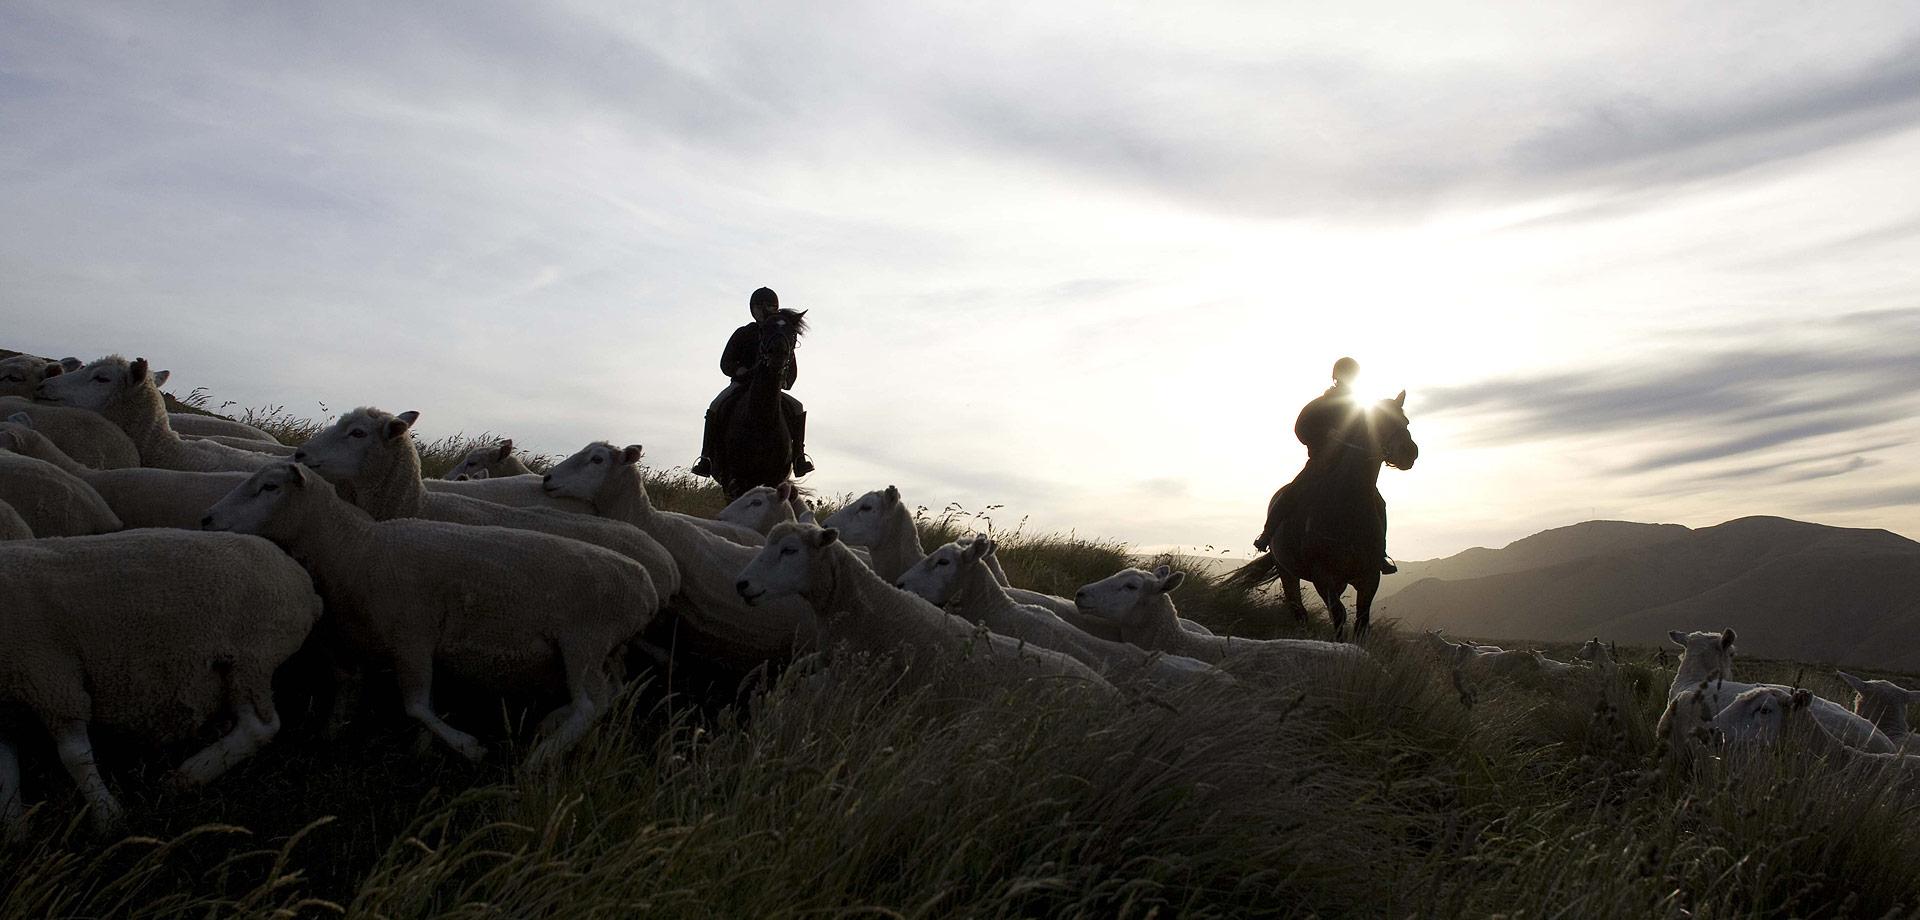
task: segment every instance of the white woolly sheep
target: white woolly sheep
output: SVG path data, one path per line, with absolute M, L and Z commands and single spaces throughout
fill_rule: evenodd
M 1587 641 L 1576 653 L 1576 659 L 1603 670 L 1608 670 L 1617 663 L 1617 649 L 1610 643 L 1604 643 L 1596 636 Z
M 126 433 L 98 413 L 83 409 L 61 407 L 32 402 L 16 397 L 0 398 L 0 417 L 23 415 L 32 419 L 34 426 L 77 462 L 94 469 L 115 469 L 140 467 L 138 450 Z
M 885 489 L 868 492 L 830 516 L 823 525 L 840 531 L 842 543 L 869 550 L 875 572 L 891 582 L 926 557 L 911 512 L 906 507 L 897 488 L 890 485 Z M 1111 641 L 1121 641 L 1114 624 L 1084 614 L 1068 599 L 1012 586 L 997 560 L 990 560 L 993 574 L 1016 602 L 1043 607 L 1087 634 Z M 1198 623 L 1182 619 L 1179 626 L 1188 631 L 1203 635 L 1212 635 L 1210 631 Z
M 1731 744 L 1785 745 L 1835 764 L 1864 780 L 1890 773 L 1896 781 L 1907 783 L 1920 782 L 1920 755 L 1897 752 L 1868 752 L 1843 744 L 1812 711 L 1817 698 L 1807 689 L 1760 686 L 1741 692 L 1711 720 L 1719 738 Z
M 54 737 L 60 758 L 103 827 L 115 822 L 120 809 L 95 766 L 89 731 L 95 725 L 114 726 L 158 743 L 190 734 L 220 715 L 233 719 L 233 730 L 180 765 L 177 781 L 190 786 L 209 782 L 268 742 L 280 727 L 270 686 L 275 669 L 298 649 L 322 612 L 307 572 L 264 539 L 243 535 L 134 531 L 109 535 L 0 542 L 0 634 L 7 635 L 7 654 L 0 657 L 0 702 L 25 705 Z
M 1863 680 L 1843 671 L 1836 671 L 1837 675 L 1855 691 L 1854 712 L 1870 721 L 1896 745 L 1906 743 L 1911 735 L 1907 714 L 1908 706 L 1920 702 L 1920 690 L 1907 690 L 1887 680 Z
M 83 480 L 53 464 L 9 450 L 0 449 L 0 500 L 10 504 L 37 537 L 78 536 L 111 533 L 122 529 L 124 525 L 98 493 Z
M 297 447 L 249 438 L 222 435 L 183 435 L 183 441 L 205 441 L 279 458 L 289 457 L 297 451 Z
M 440 478 L 451 481 L 459 481 L 462 475 L 468 477 L 466 481 L 527 475 L 533 475 L 533 471 L 513 454 L 514 443 L 512 439 L 505 439 L 491 445 L 473 448 Z
M 34 535 L 29 525 L 9 503 L 0 499 L 0 540 L 34 539 Z
M 1040 679 L 1075 681 L 1111 694 L 1113 688 L 1091 668 L 1070 656 L 977 628 L 911 593 L 891 585 L 855 557 L 839 539 L 837 531 L 795 522 L 778 525 L 769 536 L 767 544 L 738 574 L 736 592 L 753 607 L 795 595 L 805 599 L 817 616 L 824 648 L 847 648 L 885 658 L 903 656 L 908 680 L 920 681 L 944 667 L 962 667 L 993 682 Z
M 589 502 L 600 516 L 636 526 L 666 547 L 680 568 L 682 582 L 676 611 L 680 616 L 682 644 L 694 654 L 743 671 L 769 662 L 784 663 L 813 648 L 816 629 L 811 611 L 803 601 L 786 599 L 750 612 L 734 588 L 740 568 L 753 558 L 758 550 L 726 539 L 700 527 L 687 516 L 657 511 L 651 504 L 637 464 L 643 450 L 636 444 L 622 449 L 605 442 L 595 442 L 557 464 L 545 475 L 546 486 L 552 493 Z
M 420 476 L 420 460 L 410 429 L 419 414 L 409 411 L 398 416 L 365 406 L 348 413 L 305 443 L 293 458 L 334 484 L 338 492 L 377 521 L 416 518 L 468 525 L 513 527 L 579 540 L 619 552 L 647 567 L 663 599 L 679 591 L 681 577 L 677 564 L 665 547 L 639 529 L 585 514 L 569 513 L 556 507 L 512 507 L 454 494 L 428 493 Z
M 776 524 L 795 521 L 797 517 L 789 501 L 793 494 L 792 484 L 783 482 L 778 486 L 756 486 L 749 489 L 715 515 L 715 519 L 745 527 L 763 535 L 769 533 Z
M 1733 680 L 1731 670 L 1736 631 L 1728 629 L 1720 633 L 1670 631 L 1670 639 L 1685 648 L 1668 695 L 1670 701 L 1683 691 L 1707 685 L 1702 696 L 1716 715 L 1742 693 L 1756 687 L 1772 687 L 1789 691 L 1794 689 L 1773 684 L 1752 684 Z M 1868 720 L 1833 702 L 1814 696 L 1810 702 L 1810 711 L 1827 730 L 1847 744 L 1867 751 L 1884 753 L 1895 751 L 1895 745 Z
M 274 457 L 205 440 L 185 441 L 171 429 L 158 386 L 168 372 L 151 373 L 145 358 L 129 362 L 117 355 L 94 361 L 78 371 L 47 378 L 34 393 L 37 400 L 96 411 L 120 428 L 133 442 L 143 466 L 192 471 L 253 471 L 277 461 Z
M 441 667 L 481 686 L 501 691 L 563 685 L 571 701 L 549 719 L 559 726 L 529 754 L 528 767 L 538 767 L 576 742 L 606 709 L 614 692 L 608 673 L 613 656 L 635 638 L 658 611 L 660 600 L 645 566 L 617 553 L 574 540 L 530 531 L 409 519 L 378 522 L 338 497 L 331 485 L 301 465 L 287 463 L 261 470 L 207 512 L 208 528 L 264 535 L 305 562 L 319 586 L 340 638 L 359 652 L 384 658 L 393 665 L 405 710 L 454 750 L 476 761 L 486 753 L 475 738 L 441 721 L 431 704 L 434 670 Z
M 246 423 L 218 416 L 184 412 L 168 412 L 169 426 L 179 435 L 190 438 L 217 438 L 246 440 L 282 446 L 278 439 L 268 432 Z M 244 447 L 233 440 L 227 440 L 222 442 Z
M 123 469 L 95 470 L 80 465 L 33 427 L 31 418 L 18 414 L 0 422 L 0 448 L 48 462 L 85 482 L 100 496 L 125 528 L 167 527 L 197 530 L 206 508 L 226 495 L 248 475 L 242 472 L 196 472 L 137 467 Z
M 1084 613 L 1104 618 L 1118 627 L 1122 640 L 1142 648 L 1191 657 L 1214 665 L 1231 658 L 1259 666 L 1293 673 L 1313 664 L 1370 661 L 1370 655 L 1355 645 L 1314 640 L 1280 639 L 1261 640 L 1196 634 L 1182 629 L 1170 594 L 1184 581 L 1185 574 L 1162 565 L 1152 572 L 1131 568 L 1079 589 L 1075 600 Z
M 1004 586 L 995 579 L 988 564 L 998 547 L 984 532 L 937 548 L 898 579 L 896 585 L 964 620 L 986 626 L 994 633 L 1068 654 L 1109 678 L 1143 678 L 1165 686 L 1231 679 L 1223 672 L 1199 660 L 1097 638 L 1081 631 L 1041 606 L 1020 604 L 1011 597 Z

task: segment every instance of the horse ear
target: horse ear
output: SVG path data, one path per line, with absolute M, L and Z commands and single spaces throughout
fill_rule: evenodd
M 1392 400 L 1396 408 L 1404 409 L 1404 405 L 1407 393 L 1404 389 Z
M 642 445 L 634 444 L 624 448 L 621 453 L 621 463 L 628 465 L 635 464 L 641 458 L 642 452 Z
M 164 385 L 170 377 L 170 370 L 161 370 L 153 375 L 153 382 L 156 387 Z
M 1184 581 L 1185 577 L 1185 573 L 1180 571 L 1176 571 L 1162 578 L 1160 589 L 1160 593 L 1170 593 L 1181 585 Z

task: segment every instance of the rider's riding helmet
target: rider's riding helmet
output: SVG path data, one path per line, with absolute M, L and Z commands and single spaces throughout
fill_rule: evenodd
M 1331 377 L 1341 384 L 1350 384 L 1358 376 L 1360 369 L 1358 362 L 1350 357 L 1343 357 L 1334 364 Z
M 756 319 L 760 319 L 779 309 L 778 297 L 774 291 L 766 287 L 762 287 L 754 290 L 750 298 L 750 310 Z

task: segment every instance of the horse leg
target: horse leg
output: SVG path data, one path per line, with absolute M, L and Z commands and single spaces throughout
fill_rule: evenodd
M 1356 591 L 1356 619 L 1355 634 L 1356 642 L 1365 639 L 1370 630 L 1370 610 L 1372 602 L 1377 593 L 1381 576 L 1377 570 L 1368 567 L 1354 583 Z
M 1347 586 L 1344 582 L 1332 581 L 1315 581 L 1315 588 L 1325 604 L 1334 628 L 1335 641 L 1344 641 L 1347 615 L 1347 611 L 1340 596 Z
M 1283 567 L 1276 566 L 1280 571 L 1279 578 L 1285 603 L 1288 609 L 1293 612 L 1297 621 L 1303 623 L 1307 620 L 1308 616 L 1304 603 L 1299 579 Z

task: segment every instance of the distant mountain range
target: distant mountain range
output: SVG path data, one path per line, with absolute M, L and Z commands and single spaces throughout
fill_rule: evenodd
M 1442 559 L 1400 564 L 1401 573 L 1385 580 L 1374 616 L 1399 618 L 1409 628 L 1442 628 L 1452 634 L 1489 639 L 1580 640 L 1594 635 L 1626 645 L 1662 645 L 1669 630 L 1737 629 L 1739 650 L 1751 655 L 1828 661 L 1889 670 L 1920 671 L 1920 543 L 1887 531 L 1840 528 L 1773 517 L 1748 517 L 1697 530 L 1679 525 L 1594 521 L 1541 532 L 1497 550 L 1476 548 Z

